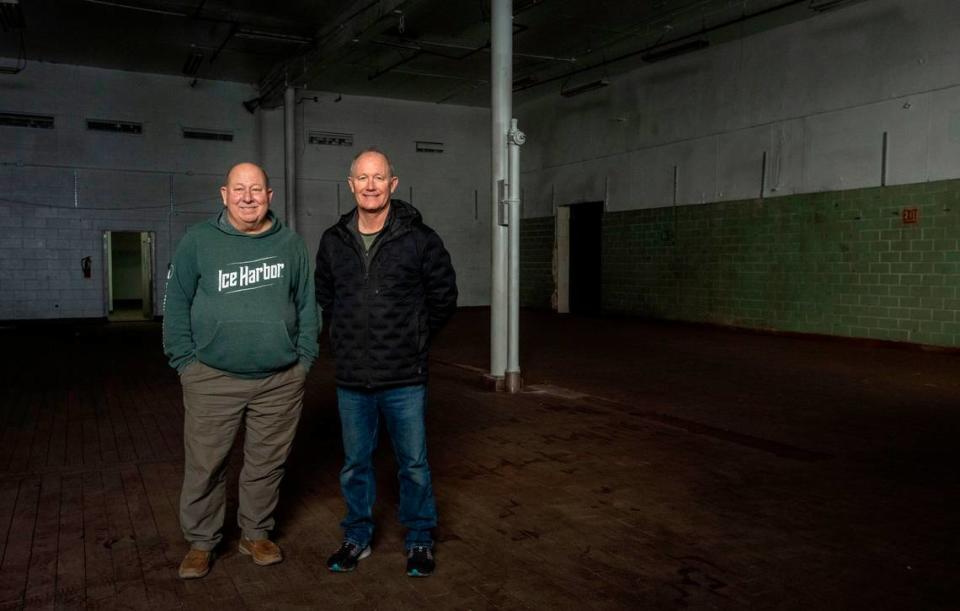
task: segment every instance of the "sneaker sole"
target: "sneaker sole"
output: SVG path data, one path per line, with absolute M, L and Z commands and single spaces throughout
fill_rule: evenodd
M 204 577 L 210 572 L 209 568 L 202 572 L 188 571 L 189 572 L 178 571 L 178 575 L 180 579 L 186 579 L 184 580 L 193 579 L 198 579 Z
M 342 568 L 339 564 L 335 564 L 327 567 L 329 571 L 339 573 L 345 573 L 354 571 L 356 569 L 356 565 L 351 568 Z M 368 545 L 360 554 L 357 558 L 357 564 L 359 561 L 369 557 L 372 552 L 371 546 Z
M 422 573 L 416 569 L 408 572 L 407 571 L 407 575 L 411 577 L 416 577 L 420 578 L 432 576 L 432 572 Z
M 262 561 L 253 556 L 252 552 L 241 544 L 238 547 L 239 552 L 245 555 L 250 556 L 255 564 L 259 566 L 268 566 L 276 564 L 282 562 L 283 558 L 282 556 L 268 561 Z

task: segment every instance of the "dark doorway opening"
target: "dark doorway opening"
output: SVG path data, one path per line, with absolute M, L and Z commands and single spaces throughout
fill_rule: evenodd
M 569 245 L 569 301 L 571 314 L 596 315 L 601 313 L 602 282 L 601 254 L 603 202 L 591 202 L 570 205 Z
M 115 321 L 147 320 L 152 319 L 153 304 L 152 285 L 153 276 L 152 269 L 152 237 L 150 232 L 118 231 L 106 231 L 105 238 L 107 253 L 107 300 L 108 320 Z

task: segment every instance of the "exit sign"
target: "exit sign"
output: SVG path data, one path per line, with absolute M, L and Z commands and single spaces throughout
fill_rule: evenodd
M 917 208 L 903 208 L 901 216 L 903 224 L 916 224 L 919 219 L 919 212 Z

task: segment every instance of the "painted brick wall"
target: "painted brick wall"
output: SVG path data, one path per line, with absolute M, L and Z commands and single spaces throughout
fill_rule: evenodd
M 101 249 L 101 238 L 93 229 L 92 221 L 66 215 L 60 216 L 57 210 L 48 208 L 32 208 L 23 212 L 11 210 L 10 206 L 0 206 L 0 228 L 5 236 L 0 241 L 0 318 L 8 318 L 32 316 L 45 318 L 99 316 L 102 310 L 102 283 L 99 277 L 84 280 L 81 268 L 81 257 L 98 255 Z
M 603 303 L 605 311 L 671 319 L 725 324 L 747 327 L 902 341 L 960 347 L 960 180 L 789 196 L 779 198 L 606 213 L 603 225 Z M 900 211 L 917 207 L 920 216 L 916 224 L 903 224 Z
M 107 290 L 105 277 L 103 230 L 124 231 L 154 231 L 155 261 L 169 261 L 170 227 L 180 236 L 187 224 L 198 221 L 210 213 L 200 216 L 186 213 L 170 221 L 163 210 L 140 210 L 134 219 L 128 210 L 96 210 L 51 206 L 16 205 L 0 203 L 0 229 L 6 237 L 0 238 L 0 320 L 13 319 L 83 318 L 104 316 Z M 165 266 L 155 269 L 154 296 L 158 295 L 156 287 L 163 286 L 166 271 Z M 80 259 L 90 256 L 92 263 L 91 278 L 84 278 Z
M 522 219 L 520 234 L 520 300 L 523 307 L 550 308 L 554 289 L 554 283 L 552 270 L 555 226 L 554 217 L 547 217 Z

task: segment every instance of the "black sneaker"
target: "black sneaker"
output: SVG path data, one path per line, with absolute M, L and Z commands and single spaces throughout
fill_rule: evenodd
M 368 545 L 360 549 L 355 543 L 344 541 L 341 546 L 327 561 L 327 566 L 330 571 L 337 572 L 349 572 L 355 569 L 359 560 L 366 558 L 371 554 L 371 547 Z
M 424 545 L 416 545 L 410 548 L 406 567 L 407 575 L 413 577 L 426 577 L 431 575 L 435 568 L 435 563 L 432 548 Z

